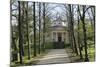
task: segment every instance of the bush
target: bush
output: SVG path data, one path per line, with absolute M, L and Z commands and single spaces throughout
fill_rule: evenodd
M 65 46 L 66 47 L 70 47 L 72 45 L 70 43 L 66 43 Z
M 53 43 L 51 42 L 47 42 L 49 43 L 45 43 L 45 48 L 48 49 L 52 49 L 53 47 Z

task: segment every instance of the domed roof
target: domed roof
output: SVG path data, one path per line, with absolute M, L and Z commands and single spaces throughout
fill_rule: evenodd
M 52 26 L 55 27 L 65 27 L 66 26 L 66 22 L 63 20 L 62 19 L 59 15 L 57 19 L 56 17 L 56 20 L 53 21 Z
M 55 27 L 65 27 L 66 26 L 66 22 L 64 22 L 64 19 L 63 21 L 60 17 L 58 18 L 57 19 L 53 21 L 52 26 Z
M 52 26 L 55 27 L 53 26 L 58 27 L 65 27 L 66 26 L 65 22 L 59 22 L 55 21 L 57 22 L 53 22 Z

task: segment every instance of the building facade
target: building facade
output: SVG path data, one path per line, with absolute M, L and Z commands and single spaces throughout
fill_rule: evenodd
M 61 46 L 61 48 L 65 46 L 63 45 L 69 42 L 68 39 L 67 25 L 66 23 L 68 22 L 63 22 L 59 20 L 58 20 L 54 22 L 53 23 L 51 26 L 51 39 L 55 46 L 55 48 L 60 48 Z

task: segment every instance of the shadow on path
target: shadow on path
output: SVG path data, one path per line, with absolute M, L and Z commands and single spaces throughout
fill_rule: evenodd
M 41 58 L 37 64 L 39 65 L 44 64 L 52 64 L 65 63 L 70 63 L 71 61 L 68 55 L 69 54 L 67 54 L 65 49 L 52 49 L 48 52 L 47 56 L 46 54 L 43 58 Z

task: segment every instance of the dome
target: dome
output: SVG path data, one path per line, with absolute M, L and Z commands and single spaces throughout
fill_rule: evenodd
M 53 22 L 52 26 L 54 26 L 65 27 L 66 25 L 66 23 L 64 22 L 59 22 L 55 21 L 57 22 Z
M 58 19 L 57 17 L 56 20 L 53 21 L 52 26 L 57 27 L 65 27 L 66 26 L 66 22 L 63 20 L 62 19 L 59 15 Z

